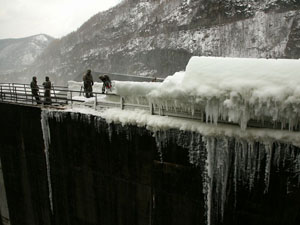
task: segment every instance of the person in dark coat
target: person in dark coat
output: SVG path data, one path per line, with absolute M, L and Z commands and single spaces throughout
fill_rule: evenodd
M 83 77 L 84 88 L 85 96 L 86 98 L 93 97 L 93 87 L 92 89 L 93 83 L 94 85 L 93 78 L 91 72 L 91 70 L 87 70 L 86 74 Z
M 109 89 L 111 92 L 111 86 L 112 88 L 111 81 L 108 75 L 101 75 L 100 77 L 99 75 L 99 79 L 103 82 L 102 90 L 102 94 L 104 94 L 105 90 L 105 89 Z
M 37 79 L 34 75 L 34 77 L 32 77 L 32 80 L 30 85 L 31 89 L 31 90 L 33 97 L 35 97 L 37 104 L 41 104 L 40 98 L 39 95 L 39 88 L 37 84 Z
M 45 77 L 45 82 L 43 83 L 44 91 L 44 105 L 51 105 L 52 101 L 51 100 L 51 81 L 50 81 L 48 76 Z

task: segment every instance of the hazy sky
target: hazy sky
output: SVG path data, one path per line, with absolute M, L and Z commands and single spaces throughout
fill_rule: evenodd
M 92 16 L 101 11 L 103 11 L 121 2 L 121 0 L 0 0 L 0 39 L 11 38 L 20 38 L 42 33 L 47 34 L 56 38 L 59 38 L 77 29 Z

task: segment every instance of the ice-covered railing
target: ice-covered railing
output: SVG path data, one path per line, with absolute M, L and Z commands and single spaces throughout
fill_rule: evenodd
M 245 130 L 249 123 L 260 126 L 273 126 L 277 128 L 288 128 L 291 130 L 298 127 L 299 123 L 300 101 L 300 61 L 288 59 L 256 59 L 234 58 L 198 57 L 192 57 L 187 66 L 185 72 L 180 72 L 166 78 L 163 83 L 138 82 L 116 82 L 115 87 L 115 93 L 126 98 L 125 102 L 130 102 L 154 105 L 163 110 L 170 111 L 177 113 L 185 112 L 196 118 L 203 116 L 205 121 L 210 123 L 227 122 L 240 124 L 241 128 Z

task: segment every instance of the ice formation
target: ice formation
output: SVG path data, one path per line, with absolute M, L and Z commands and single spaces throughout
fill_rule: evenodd
M 53 214 L 53 209 L 52 192 L 51 173 L 50 169 L 49 152 L 49 147 L 51 138 L 50 137 L 50 131 L 48 121 L 48 115 L 47 111 L 49 110 L 42 110 L 41 115 L 41 125 L 43 134 L 44 144 L 45 150 L 44 148 L 46 162 L 47 172 L 48 187 L 49 193 L 49 198 L 51 211 Z
M 300 60 L 280 59 L 254 59 L 232 58 L 193 57 L 188 64 L 184 78 L 183 86 L 189 96 L 195 96 L 194 102 L 199 105 L 204 104 L 207 117 L 212 121 L 217 122 L 219 118 L 241 124 L 241 128 L 246 128 L 247 123 L 250 119 L 262 121 L 270 120 L 280 122 L 283 126 L 289 123 L 290 129 L 298 125 L 300 96 L 300 87 L 299 89 L 300 78 L 299 74 L 300 68 Z
M 203 193 L 206 201 L 207 219 L 207 224 L 216 224 L 223 219 L 228 198 L 228 195 L 232 190 L 235 203 L 240 190 L 248 190 L 250 194 L 253 190 L 257 190 L 264 185 L 261 195 L 268 194 L 270 182 L 272 172 L 274 179 L 275 173 L 285 173 L 286 179 L 286 194 L 288 194 L 290 189 L 294 186 L 300 187 L 299 171 L 300 161 L 299 163 L 300 153 L 299 148 L 289 144 L 284 144 L 279 142 L 266 140 L 263 142 L 252 141 L 229 137 L 221 136 L 203 136 L 198 133 L 182 131 L 174 132 L 170 131 L 166 131 L 161 135 L 157 135 L 157 142 L 160 142 L 160 149 L 166 143 L 170 141 L 176 141 L 177 145 L 181 146 L 188 149 L 190 158 L 190 163 L 197 166 L 203 175 Z M 163 150 L 159 150 L 163 155 Z
M 161 108 L 174 111 L 183 110 L 193 115 L 197 112 L 204 112 L 206 122 L 212 122 L 216 124 L 220 121 L 239 123 L 242 129 L 246 129 L 249 120 L 260 121 L 261 127 L 270 123 L 274 126 L 288 127 L 291 130 L 298 126 L 300 103 L 300 78 L 299 74 L 300 68 L 300 60 L 280 59 L 257 59 L 235 58 L 199 57 L 192 57 L 187 66 L 185 72 L 180 72 L 166 78 L 164 83 L 115 82 L 116 93 L 121 96 L 125 96 L 127 101 L 131 102 L 138 103 L 140 99 L 146 99 L 148 103 L 152 103 L 156 104 Z
M 0 208 L 1 222 L 4 224 L 10 225 L 11 224 L 10 221 L 9 210 L 7 201 L 5 185 L 3 177 L 3 173 L 1 159 L 0 160 L 0 196 L 1 200 L 0 204 Z
M 292 184 L 287 182 L 286 192 L 288 193 L 291 186 L 296 184 L 300 188 L 300 176 L 297 174 L 300 167 L 300 152 L 298 146 L 300 146 L 299 139 L 299 133 L 285 130 L 280 130 L 257 128 L 248 128 L 244 132 L 237 126 L 220 124 L 216 126 L 198 121 L 160 116 L 156 115 L 150 115 L 149 112 L 140 110 L 130 111 L 114 108 L 100 111 L 85 107 L 79 108 L 72 107 L 63 111 L 59 110 L 51 110 L 43 111 L 42 121 L 44 136 L 46 143 L 49 137 L 48 127 L 46 122 L 50 118 L 54 119 L 59 122 L 63 122 L 66 115 L 69 114 L 73 120 L 83 120 L 89 123 L 93 123 L 95 128 L 99 128 L 104 119 L 108 123 L 118 123 L 124 126 L 129 125 L 134 125 L 138 127 L 145 127 L 152 132 L 156 140 L 158 152 L 161 162 L 164 162 L 164 149 L 168 147 L 168 142 L 176 142 L 176 144 L 188 150 L 189 160 L 191 164 L 199 168 L 203 173 L 203 192 L 206 201 L 207 217 L 207 224 L 215 224 L 216 220 L 222 221 L 227 200 L 227 196 L 231 184 L 236 195 L 241 187 L 246 188 L 250 191 L 256 188 L 257 185 L 264 184 L 264 193 L 268 193 L 271 172 L 282 171 L 286 171 L 296 175 L 297 181 Z M 107 126 L 109 136 L 112 135 L 111 125 Z M 232 184 L 228 183 L 229 179 L 233 180 Z

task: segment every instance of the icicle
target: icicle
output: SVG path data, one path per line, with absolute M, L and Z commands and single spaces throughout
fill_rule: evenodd
M 132 134 L 130 129 L 128 129 L 126 133 L 126 139 L 129 141 L 133 140 L 132 139 Z
M 108 130 L 109 140 L 111 143 L 112 139 L 113 129 L 111 124 L 108 124 Z
M 155 135 L 156 144 L 157 146 L 160 159 L 160 162 L 163 162 L 163 157 L 162 148 L 162 144 L 161 131 L 156 131 L 154 135 Z
M 94 120 L 94 126 L 97 130 L 99 133 L 100 129 L 100 118 L 99 117 L 95 117 Z
M 282 148 L 281 150 L 281 146 L 282 145 L 278 144 L 274 152 L 273 163 L 275 166 L 276 164 L 277 173 L 280 169 L 281 155 Z
M 194 133 L 191 134 L 191 139 L 189 149 L 189 153 L 188 151 L 189 155 L 188 155 L 189 157 L 189 162 L 192 164 L 196 165 L 197 163 L 195 158 L 194 149 Z
M 247 180 L 246 177 L 247 179 L 247 165 L 246 156 L 248 148 L 247 147 L 247 143 L 244 141 L 241 142 L 241 144 L 242 148 L 240 152 L 240 167 L 241 165 L 240 169 L 239 167 L 240 173 L 242 177 L 240 178 L 243 185 L 245 185 L 245 184 Z
M 83 114 L 83 120 L 89 124 L 91 124 L 91 119 L 92 121 L 91 117 L 92 119 L 91 115 L 87 114 Z
M 207 217 L 207 225 L 211 225 L 211 221 L 212 215 L 211 216 L 212 210 L 212 197 L 213 191 L 212 187 L 213 177 L 213 168 L 214 156 L 215 142 L 214 138 L 210 138 L 210 137 L 206 139 L 206 144 L 207 154 L 206 167 L 207 175 L 205 184 L 203 185 L 206 196 Z
M 63 118 L 64 114 L 60 112 L 52 111 L 48 111 L 47 115 L 48 113 L 48 118 L 54 118 L 56 121 L 61 122 L 63 121 Z
M 50 134 L 50 130 L 48 122 L 48 111 L 44 109 L 41 112 L 41 125 L 43 134 L 44 144 L 44 151 L 46 160 L 47 174 L 48 185 L 49 193 L 50 206 L 52 214 L 53 214 L 53 208 L 52 193 L 51 174 L 50 168 L 49 151 L 50 139 L 51 141 Z
M 230 161 L 229 152 L 228 145 L 229 147 L 228 139 L 224 138 L 223 140 L 218 140 L 219 145 L 217 145 L 219 149 L 216 149 L 216 153 L 218 162 L 217 164 L 219 173 L 217 179 L 217 183 L 220 187 L 221 191 L 221 193 L 217 193 L 217 195 L 221 195 L 220 201 L 221 215 L 221 221 L 223 221 L 225 205 L 226 201 L 227 187 L 228 178 L 229 174 L 229 167 L 231 163 Z
M 230 161 L 230 153 L 228 139 L 224 138 L 220 139 L 220 138 L 209 137 L 204 140 L 206 140 L 207 158 L 206 162 L 207 178 L 204 184 L 204 190 L 206 190 L 206 196 L 207 218 L 207 224 L 209 225 L 214 223 L 217 221 L 223 221 L 223 218 L 225 210 L 227 189 L 227 185 L 229 173 Z
M 249 150 L 249 164 L 248 162 L 249 168 L 249 190 L 251 191 L 254 186 L 256 172 L 257 160 L 257 153 L 254 148 L 254 143 L 250 143 L 248 148 Z
M 300 152 L 297 156 L 295 169 L 295 173 L 298 178 L 298 187 L 300 187 Z
M 79 118 L 80 113 L 79 115 L 79 113 L 75 113 L 71 112 L 70 115 L 73 121 L 74 120 L 78 120 Z
M 234 174 L 233 178 L 234 188 L 234 207 L 236 207 L 237 198 L 237 194 L 238 178 L 238 171 L 239 161 L 238 156 L 239 152 L 238 143 L 235 143 L 234 154 L 235 158 L 234 159 Z
M 189 146 L 187 146 L 189 150 L 189 155 L 188 153 L 189 158 L 189 162 L 194 165 L 199 166 L 200 166 L 201 162 L 200 159 L 201 149 L 200 141 L 201 143 L 201 136 L 200 134 L 192 133 L 191 136 Z M 177 141 L 179 139 L 178 137 Z
M 271 144 L 265 144 L 266 161 L 265 172 L 265 180 L 264 178 L 265 184 L 265 188 L 264 193 L 267 193 L 269 188 L 270 177 L 271 171 L 272 154 L 272 149 Z
M 257 149 L 258 153 L 258 158 L 257 162 L 258 160 L 257 171 L 256 169 L 257 174 L 257 178 L 259 181 L 260 177 L 261 163 L 264 156 L 263 155 L 264 153 L 261 149 L 261 144 L 259 144 Z
M 10 225 L 11 224 L 10 219 L 9 210 L 7 202 L 7 196 L 4 179 L 3 178 L 3 172 L 2 168 L 1 159 L 0 160 L 0 200 L 1 198 L 0 206 L 1 224 L 8 225 Z

